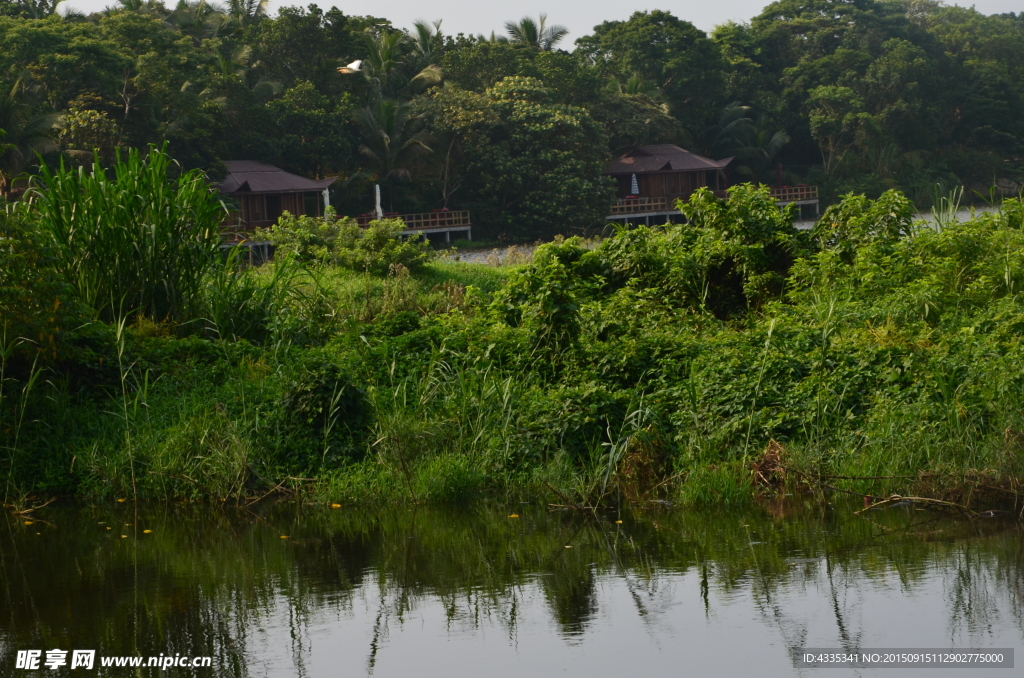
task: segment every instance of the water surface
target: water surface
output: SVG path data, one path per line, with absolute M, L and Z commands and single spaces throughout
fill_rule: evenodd
M 793 669 L 790 647 L 987 647 L 1024 648 L 1024 533 L 1016 523 L 997 520 L 960 521 L 906 507 L 854 516 L 855 505 L 821 506 L 801 501 L 746 510 L 693 511 L 665 508 L 593 516 L 523 505 L 481 504 L 467 508 L 331 509 L 286 503 L 243 509 L 119 504 L 46 507 L 30 521 L 6 515 L 0 525 L 0 675 L 31 675 L 13 669 L 17 649 L 96 649 L 100 655 L 209 655 L 212 669 L 142 669 L 137 675 L 319 676 L 795 676 L 821 673 L 822 669 Z M 136 675 L 131 669 L 40 671 L 38 675 Z M 942 670 L 942 676 L 1009 676 L 1014 670 Z M 825 676 L 891 674 L 891 670 L 827 671 Z

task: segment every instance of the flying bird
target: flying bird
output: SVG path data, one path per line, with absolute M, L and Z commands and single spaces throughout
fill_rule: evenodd
M 346 66 L 336 69 L 341 73 L 346 74 L 350 74 L 359 72 L 363 60 L 356 60 Z

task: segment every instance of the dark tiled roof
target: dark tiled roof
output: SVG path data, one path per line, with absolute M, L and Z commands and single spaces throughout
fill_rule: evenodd
M 307 191 L 321 191 L 335 181 L 333 177 L 321 180 L 313 180 L 289 173 L 271 165 L 252 161 L 223 161 L 229 172 L 224 180 L 215 186 L 224 194 L 245 193 L 273 193 Z
M 624 174 L 666 171 L 694 171 L 723 169 L 731 162 L 732 158 L 715 161 L 688 151 L 678 146 L 669 144 L 640 146 L 608 164 L 606 174 Z

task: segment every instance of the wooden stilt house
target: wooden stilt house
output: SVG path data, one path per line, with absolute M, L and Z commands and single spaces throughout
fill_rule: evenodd
M 680 218 L 675 206 L 677 199 L 687 200 L 698 188 L 710 188 L 718 197 L 725 198 L 728 185 L 726 171 L 733 158 L 714 160 L 690 152 L 676 145 L 663 144 L 637 147 L 609 163 L 606 173 L 617 181 L 617 199 L 607 217 L 608 221 L 624 221 L 630 223 L 662 223 Z M 783 186 L 770 189 L 770 196 L 780 205 L 795 203 L 803 210 L 804 206 L 812 207 L 817 215 L 819 202 L 817 186 Z
M 258 227 L 267 227 L 275 223 L 284 211 L 297 215 L 322 216 L 323 210 L 329 203 L 326 189 L 335 181 L 333 177 L 321 180 L 314 180 L 289 173 L 271 165 L 252 161 L 225 161 L 229 174 L 215 187 L 228 199 L 234 209 L 224 226 L 240 231 L 249 231 Z
M 674 211 L 674 204 L 677 199 L 686 200 L 697 188 L 707 187 L 717 191 L 727 187 L 725 171 L 732 159 L 712 160 L 690 152 L 676 145 L 661 144 L 637 147 L 611 162 L 605 172 L 617 181 L 617 202 L 613 207 L 613 216 L 624 214 L 662 214 Z

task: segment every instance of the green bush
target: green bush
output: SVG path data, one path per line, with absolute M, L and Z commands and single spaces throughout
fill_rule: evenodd
M 255 237 L 271 241 L 278 249 L 294 254 L 300 261 L 332 263 L 354 270 L 382 275 L 386 274 L 397 266 L 402 266 L 411 271 L 418 271 L 435 256 L 427 242 L 417 238 L 407 239 L 402 236 L 405 226 L 401 219 L 372 220 L 366 228 L 359 227 L 353 218 L 336 219 L 329 207 L 325 217 L 294 216 L 286 211 L 272 228 L 258 231 Z
M 334 208 L 328 207 L 323 217 L 315 217 L 304 215 L 294 216 L 286 210 L 275 224 L 268 229 L 257 229 L 253 239 L 271 241 L 277 249 L 293 255 L 301 262 L 332 261 L 340 240 L 345 241 L 353 238 L 352 229 L 359 229 L 354 220 L 347 218 L 335 218 Z
M 424 462 L 418 469 L 417 480 L 421 489 L 417 491 L 431 501 L 445 503 L 463 503 L 481 493 L 486 483 L 486 476 L 480 468 L 475 468 L 471 461 L 463 456 L 449 454 L 432 458 Z
M 348 371 L 333 362 L 320 351 L 314 351 L 299 359 L 293 376 L 287 381 L 283 399 L 274 415 L 276 432 L 277 461 L 283 470 L 293 473 L 312 473 L 359 459 L 365 451 L 365 439 L 370 421 L 370 415 L 365 393 L 355 385 Z
M 891 245 L 910 235 L 915 214 L 914 206 L 903 194 L 893 190 L 885 191 L 877 200 L 872 200 L 863 195 L 847 194 L 840 203 L 828 207 L 813 229 L 812 235 L 821 250 L 831 249 L 838 252 L 846 262 L 852 261 L 857 249 L 871 243 L 884 243 Z
M 273 264 L 256 269 L 243 266 L 241 260 L 244 250 L 240 247 L 233 247 L 219 265 L 213 267 L 206 280 L 205 299 L 204 332 L 207 336 L 230 340 L 243 339 L 257 343 L 264 343 L 278 335 L 288 319 L 299 291 L 300 267 L 294 258 L 286 255 L 278 257 Z
M 692 504 L 738 504 L 761 492 L 782 491 L 777 464 L 793 472 L 786 480 L 827 476 L 844 488 L 879 496 L 920 490 L 910 478 L 962 488 L 973 482 L 1016 488 L 1024 460 L 1024 248 L 1019 201 L 937 230 L 916 224 L 903 195 L 847 196 L 812 233 L 797 233 L 762 188 L 739 187 L 727 204 L 703 192 L 684 205 L 689 223 L 619 230 L 598 245 L 571 238 L 538 247 L 532 262 L 515 268 L 433 263 L 414 275 L 397 260 L 399 223 L 336 229 L 324 265 L 305 266 L 287 249 L 273 265 L 245 268 L 230 258 L 208 273 L 206 339 L 159 336 L 162 327 L 137 320 L 124 343 L 111 323 L 93 323 L 75 337 L 77 351 L 29 401 L 21 438 L 0 441 L 0 448 L 18 449 L 17 486 L 109 492 L 134 489 L 151 496 L 251 496 L 313 478 L 345 497 L 459 501 L 484 491 L 544 495 L 577 504 L 660 497 Z M 45 318 L 52 302 L 32 270 L 47 251 L 31 245 L 29 222 L 11 221 L 0 254 L 27 286 L 0 270 L 1 291 L 15 319 L 22 294 L 31 313 Z M 356 271 L 390 271 L 384 278 L 327 265 L 345 255 Z M 780 444 L 774 463 L 762 453 L 772 438 Z
M 68 357 L 69 343 L 80 326 L 87 321 L 88 311 L 78 301 L 74 289 L 55 270 L 56 260 L 52 246 L 45 233 L 40 232 L 29 211 L 5 205 L 0 214 L 0 353 L 3 346 L 20 345 L 10 354 L 25 357 L 38 355 L 51 362 Z
M 401 234 L 406 225 L 399 219 L 385 219 L 377 221 L 371 221 L 367 228 L 356 231 L 350 230 L 345 231 L 336 251 L 336 257 L 339 264 L 352 269 L 382 275 L 394 270 L 398 265 L 404 267 L 411 272 L 417 272 L 427 263 L 434 258 L 435 254 L 427 242 L 418 238 L 404 239 Z

